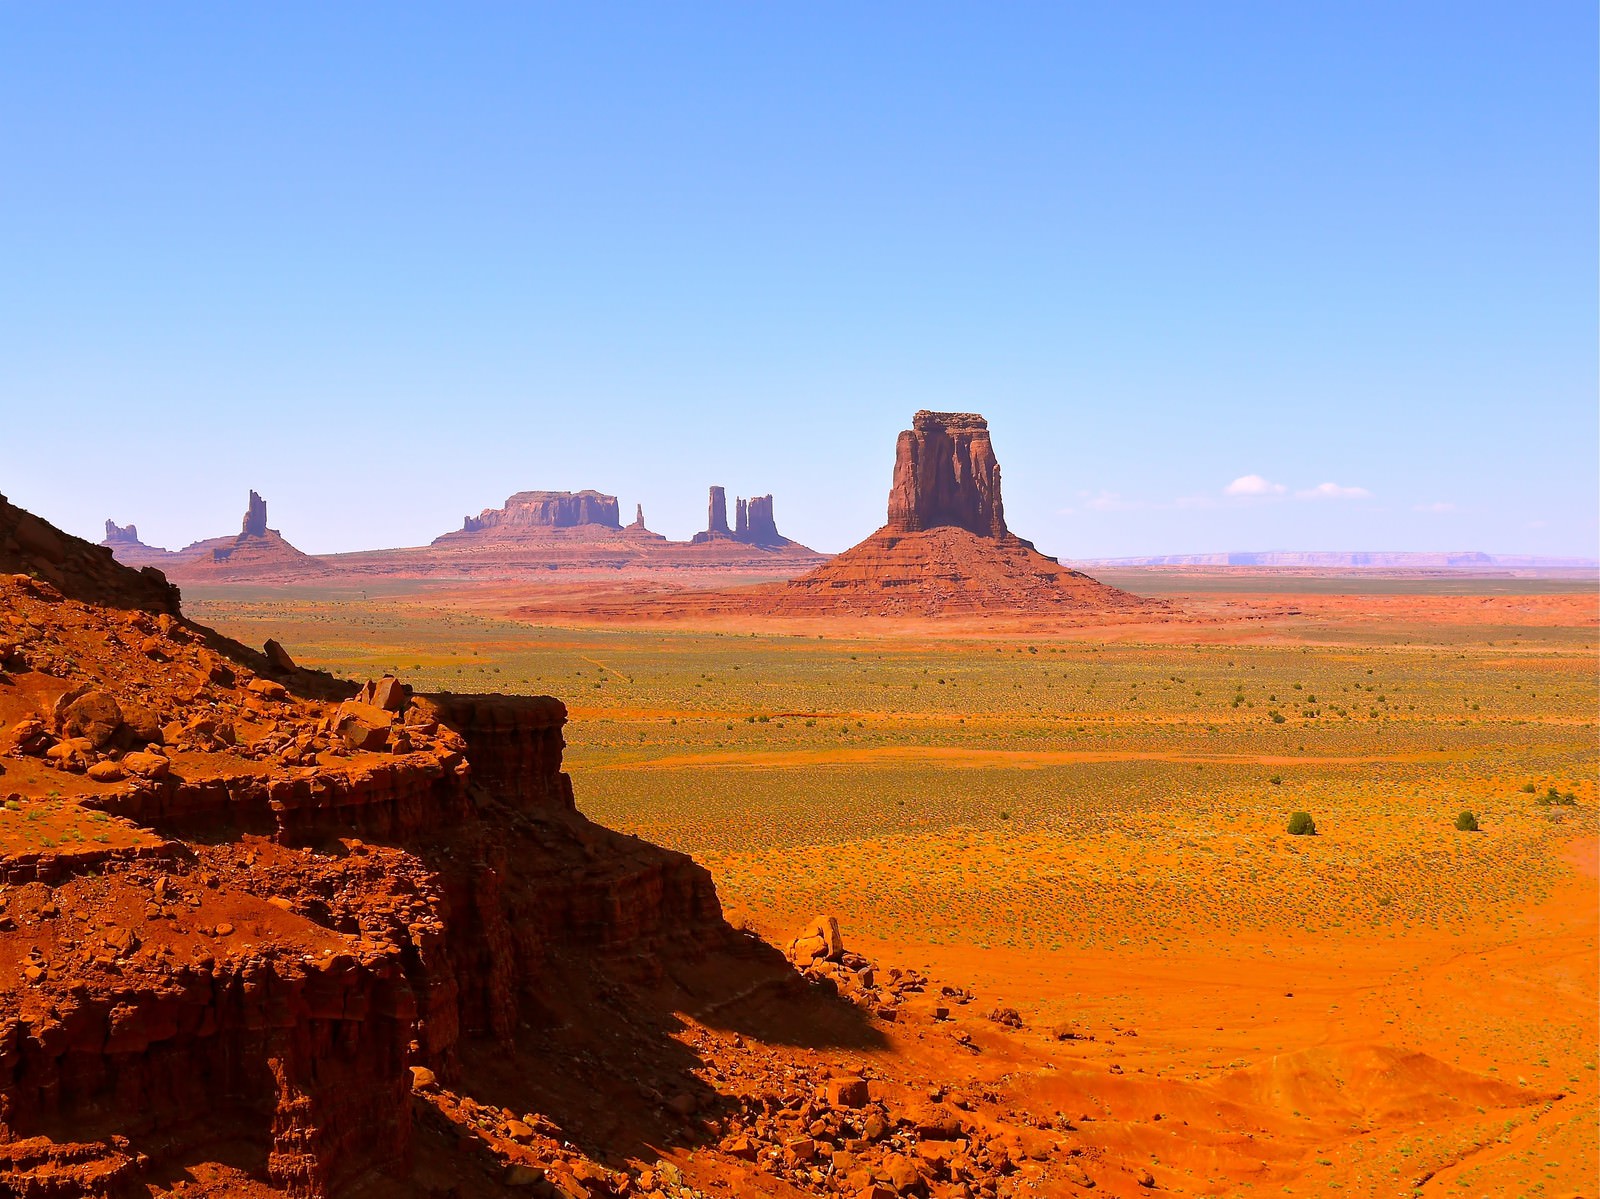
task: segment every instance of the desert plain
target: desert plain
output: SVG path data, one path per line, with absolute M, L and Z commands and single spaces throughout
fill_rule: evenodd
M 1094 621 L 758 620 L 679 606 L 626 603 L 606 580 L 503 587 L 394 582 L 370 587 L 187 587 L 187 614 L 251 645 L 280 640 L 300 663 L 350 679 L 395 674 L 422 692 L 554 694 L 567 702 L 566 759 L 580 811 L 598 823 L 692 855 L 710 870 L 729 918 L 780 946 L 820 912 L 838 917 L 850 948 L 941 983 L 916 1001 L 930 1010 L 854 1047 L 796 1051 L 829 1065 L 948 1080 L 940 1101 L 970 1093 L 1071 1139 L 1102 1193 L 1534 1196 L 1594 1195 L 1596 1167 L 1596 606 L 1593 579 L 1152 570 L 1096 573 L 1100 579 L 1164 605 Z M 1288 820 L 1303 810 L 1316 835 L 1289 836 Z M 711 1035 L 685 1016 L 685 1041 Z

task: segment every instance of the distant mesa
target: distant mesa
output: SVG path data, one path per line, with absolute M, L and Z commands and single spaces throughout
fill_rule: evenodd
M 106 546 L 117 545 L 140 545 L 136 525 L 118 526 L 108 518 L 105 523 L 105 539 L 101 544 Z
M 647 528 L 641 503 L 631 524 L 621 525 L 618 497 L 596 491 L 523 491 L 510 496 L 501 507 L 486 509 L 424 546 L 350 552 L 314 557 L 302 553 L 268 525 L 267 506 L 261 495 L 251 490 L 239 535 L 200 541 L 175 552 L 138 542 L 136 528 L 107 521 L 105 546 L 126 566 L 157 566 L 177 580 L 200 582 L 321 580 L 333 575 L 349 578 L 515 579 L 547 576 L 550 572 L 593 573 L 676 571 L 713 575 L 785 578 L 824 562 L 825 556 L 780 535 L 772 517 L 772 496 L 737 501 L 737 529 L 728 528 L 726 494 L 715 488 L 710 518 L 714 530 L 686 542 L 673 541 Z
M 771 500 L 740 502 L 746 526 L 753 523 L 757 531 L 738 534 L 728 526 L 726 490 L 713 487 L 708 508 L 708 529 L 686 542 L 672 541 L 646 527 L 642 503 L 636 505 L 633 522 L 622 526 L 618 497 L 596 491 L 526 491 L 510 496 L 504 505 L 464 519 L 462 527 L 437 537 L 426 547 L 336 555 L 327 559 L 336 571 L 418 577 L 523 577 L 550 572 L 650 572 L 658 570 L 728 573 L 757 573 L 768 576 L 797 574 L 823 560 L 823 556 L 779 535 L 771 518 Z M 750 515 L 754 505 L 765 513 L 758 520 Z
M 1240 568 L 1281 570 L 1454 571 L 1482 574 L 1509 571 L 1525 571 L 1586 574 L 1594 572 L 1600 565 L 1595 559 L 1518 555 L 1495 555 L 1477 551 L 1432 552 L 1420 551 L 1299 551 L 1279 550 L 1088 559 L 1080 559 L 1077 564 L 1104 567 Z
M 1147 607 L 1150 602 L 1104 584 L 1045 555 L 1007 529 L 1001 492 L 1001 476 L 985 419 L 978 414 L 923 411 L 916 412 L 912 427 L 899 435 L 885 525 L 865 540 L 803 576 L 749 593 L 758 610 L 770 615 L 849 614 L 920 617 L 957 614 L 996 615 L 1112 612 Z
M 734 527 L 729 530 L 725 488 L 712 485 L 709 493 L 707 529 L 693 536 L 692 544 L 703 545 L 722 540 L 753 546 L 776 549 L 791 547 L 806 548 L 780 534 L 775 523 L 772 495 L 736 499 Z
M 167 576 L 180 581 L 220 582 L 255 580 L 263 581 L 327 575 L 327 565 L 291 545 L 278 531 L 267 527 L 267 503 L 256 491 L 250 490 L 239 534 L 207 539 L 174 551 L 148 546 L 138 540 L 136 525 L 118 526 L 107 519 L 105 540 L 101 542 L 121 564 L 132 566 L 158 566 Z
M 476 517 L 465 517 L 460 532 L 468 534 L 499 530 L 545 530 L 594 526 L 614 530 L 620 529 L 618 497 L 591 490 L 577 492 L 545 491 L 524 491 L 510 496 L 502 508 L 484 510 Z
M 136 525 L 119 526 L 109 519 L 105 523 L 106 536 L 100 545 L 111 550 L 115 560 L 123 565 L 136 568 L 151 566 L 161 567 L 170 564 L 175 555 L 165 549 L 146 545 L 140 541 Z

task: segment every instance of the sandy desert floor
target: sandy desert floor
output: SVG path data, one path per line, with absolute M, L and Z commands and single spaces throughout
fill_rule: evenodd
M 570 705 L 568 763 L 582 808 L 595 820 L 693 854 L 712 869 L 728 913 L 778 942 L 820 910 L 838 914 L 851 944 L 977 994 L 973 1011 L 1015 1007 L 1023 1027 L 952 1021 L 968 1040 L 908 1033 L 882 1050 L 1076 1126 L 1108 1151 L 1145 1161 L 1158 1188 L 1184 1194 L 1595 1195 L 1597 1162 L 1596 604 L 1592 585 L 1534 580 L 1209 579 L 1168 575 L 1107 579 L 1169 600 L 1171 613 L 1107 626 L 946 630 L 903 626 L 651 627 L 588 594 L 396 588 L 388 593 L 193 591 L 192 615 L 252 644 L 277 636 L 304 663 L 359 677 L 390 669 L 419 688 L 550 692 Z M 1298 809 L 1313 814 L 1318 836 L 1288 837 L 1286 821 Z M 1470 809 L 1481 831 L 1454 827 Z

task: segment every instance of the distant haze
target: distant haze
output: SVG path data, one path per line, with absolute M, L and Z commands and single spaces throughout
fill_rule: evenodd
M 920 407 L 988 416 L 1011 529 L 1061 559 L 1193 554 L 1249 545 L 1594 557 L 1596 542 L 1596 14 L 1592 5 L 1239 5 L 195 6 L 10 4 L 0 9 L 0 493 L 95 541 L 109 517 L 170 548 L 237 530 L 249 487 L 266 496 L 273 526 L 309 553 L 425 543 L 518 491 L 598 489 L 678 540 L 703 527 L 707 485 L 774 498 L 778 528 L 810 546 L 839 551 L 883 524 L 896 436 Z

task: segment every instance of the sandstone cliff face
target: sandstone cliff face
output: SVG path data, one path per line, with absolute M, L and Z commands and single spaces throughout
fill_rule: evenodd
M 388 677 L 358 690 L 250 652 L 176 616 L 177 594 L 154 574 L 117 566 L 108 554 L 0 501 L 0 567 L 20 572 L 0 578 L 0 648 L 0 791 L 28 816 L 0 826 L 0 1001 L 0 1194 L 78 1196 L 136 1193 L 199 1147 L 224 1139 L 255 1159 L 250 1169 L 290 1196 L 333 1197 L 359 1177 L 369 1189 L 380 1175 L 404 1177 L 415 1145 L 413 1068 L 459 1080 L 469 1044 L 538 1056 L 529 1021 L 609 953 L 635 957 L 657 944 L 730 939 L 708 874 L 689 859 L 595 827 L 577 813 L 562 759 L 565 707 L 551 697 L 418 696 Z
M 620 529 L 618 498 L 586 489 L 580 492 L 527 491 L 512 495 L 501 509 L 486 509 L 477 517 L 465 517 L 461 532 L 472 533 L 493 530 L 524 530 L 570 528 L 583 525 L 596 525 L 611 529 Z
M 962 528 L 981 536 L 1000 538 L 1007 534 L 1001 497 L 999 467 L 994 455 L 985 418 L 971 413 L 940 413 L 923 410 L 914 415 L 913 428 L 899 434 L 886 528 L 891 532 L 906 533 L 947 526 Z
M 139 539 L 136 525 L 118 526 L 108 518 L 105 523 L 105 540 L 101 543 L 108 546 L 115 545 L 142 545 Z

